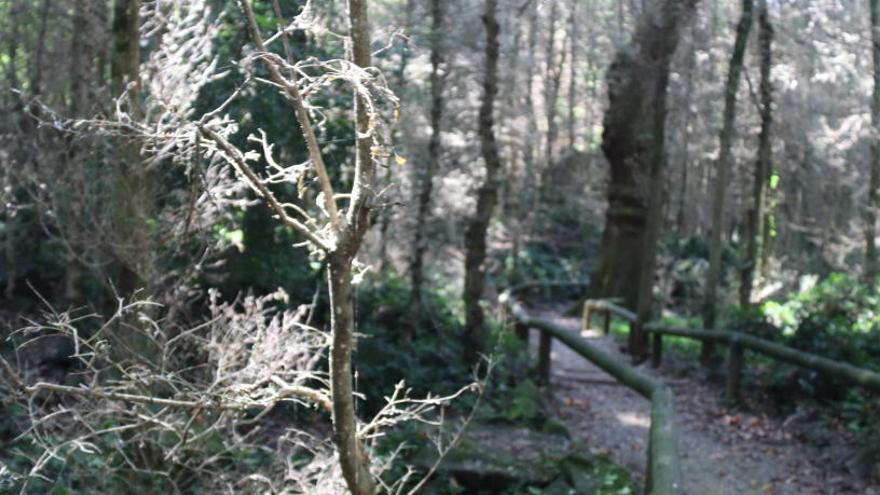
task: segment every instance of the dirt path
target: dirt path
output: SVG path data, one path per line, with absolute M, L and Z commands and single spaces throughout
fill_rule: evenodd
M 724 407 L 722 398 L 723 384 L 706 385 L 705 376 L 695 377 L 699 373 L 683 374 L 671 358 L 657 371 L 644 364 L 641 371 L 668 384 L 676 395 L 679 442 L 686 493 L 693 495 L 849 495 L 879 495 L 880 486 L 870 486 L 846 471 L 840 446 L 828 443 L 823 447 L 816 446 L 817 425 L 799 424 L 797 418 L 784 421 Z M 607 453 L 643 481 L 647 456 L 646 444 L 650 418 L 650 403 L 629 389 L 614 382 L 611 377 L 558 342 L 554 342 L 552 353 L 552 382 L 555 394 L 555 415 L 568 426 L 575 441 L 581 441 L 595 451 Z M 604 350 L 625 360 L 617 342 L 594 331 L 582 335 Z M 536 315 L 555 320 L 577 332 L 580 323 L 577 319 L 560 317 L 555 312 L 535 310 Z M 804 437 L 805 430 L 811 433 L 813 441 Z

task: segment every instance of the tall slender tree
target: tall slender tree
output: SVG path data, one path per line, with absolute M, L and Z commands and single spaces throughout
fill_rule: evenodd
M 732 159 L 732 142 L 734 137 L 737 99 L 746 48 L 753 21 L 754 0 L 743 0 L 741 16 L 736 29 L 736 36 L 730 61 L 724 95 L 725 99 L 722 127 L 719 138 L 720 143 L 719 156 L 717 161 L 714 188 L 714 199 L 712 207 L 712 221 L 709 262 L 702 316 L 704 328 L 714 329 L 716 322 L 717 290 L 721 274 L 722 234 L 724 230 L 724 203 Z M 714 348 L 712 342 L 704 342 L 702 350 L 702 361 L 707 365 L 712 358 Z
M 871 144 L 871 157 L 870 176 L 867 207 L 865 211 L 865 234 L 866 238 L 865 275 L 870 281 L 878 276 L 878 257 L 876 243 L 877 210 L 880 205 L 880 0 L 870 0 L 871 39 L 872 45 L 873 69 L 873 88 L 871 108 L 871 118 L 873 129 Z
M 6 78 L 9 89 L 18 89 L 19 85 L 18 76 L 18 45 L 20 41 L 18 22 L 21 6 L 18 1 L 12 1 L 8 7 L 9 11 L 6 41 L 6 49 L 7 63 Z M 11 300 L 15 292 L 17 275 L 16 264 L 16 243 L 18 222 L 16 216 L 11 213 L 5 216 L 4 241 L 4 259 L 8 268 L 4 290 L 4 297 Z M 22 99 L 11 91 L 6 91 L 4 104 L 9 110 L 8 114 L 9 118 L 15 118 L 22 109 Z M 13 188 L 13 176 L 11 167 L 7 167 L 4 171 L 4 186 Z
M 369 226 L 371 206 L 375 192 L 376 171 L 371 150 L 372 146 L 371 123 L 368 108 L 369 103 L 360 92 L 354 91 L 354 114 L 357 137 L 355 159 L 355 176 L 350 203 L 344 222 L 340 222 L 337 247 L 328 253 L 328 281 L 332 311 L 331 317 L 332 339 L 330 355 L 331 395 L 334 404 L 333 413 L 334 433 L 343 473 L 349 488 L 354 495 L 372 495 L 375 491 L 375 483 L 369 468 L 370 462 L 358 436 L 354 399 L 352 361 L 355 322 L 352 283 L 352 264 Z M 351 60 L 359 67 L 366 68 L 371 66 L 371 40 L 367 0 L 348 0 L 348 13 Z M 332 194 L 327 204 L 333 204 Z
M 390 261 L 388 252 L 389 232 L 392 223 L 393 211 L 389 208 L 384 208 L 379 213 L 379 273 L 386 273 Z M 411 54 L 409 36 L 403 39 L 403 44 L 400 54 L 400 60 L 395 77 L 396 82 L 394 90 L 401 102 L 404 103 L 407 96 L 408 81 L 406 76 Z M 412 29 L 416 0 L 406 0 L 403 27 L 407 31 Z M 393 171 L 392 166 L 395 159 L 394 155 L 389 155 L 388 160 L 389 162 L 382 180 L 383 184 L 390 185 L 393 180 Z M 392 130 L 392 143 L 399 143 L 400 130 L 399 126 L 395 126 Z
M 441 144 L 442 120 L 444 104 L 443 93 L 444 75 L 442 74 L 443 54 L 444 2 L 440 0 L 431 0 L 430 6 L 431 10 L 430 57 L 431 66 L 430 83 L 431 102 L 430 111 L 431 134 L 428 146 L 428 151 L 424 166 L 419 171 L 415 233 L 410 271 L 413 304 L 419 305 L 422 298 L 421 294 L 424 275 L 424 259 L 427 245 L 426 236 L 426 224 L 429 217 L 434 176 L 439 166 L 442 149 Z
M 579 36 L 577 16 L 579 3 L 578 0 L 572 0 L 570 4 L 569 20 L 569 34 L 568 34 L 570 53 L 569 69 L 568 74 L 568 113 L 567 124 L 568 146 L 574 148 L 576 144 L 575 121 L 577 98 L 577 68 L 579 52 Z
M 352 270 L 354 261 L 368 229 L 376 192 L 376 168 L 372 151 L 374 139 L 367 95 L 357 89 L 353 93 L 355 133 L 355 170 L 347 208 L 341 211 L 336 202 L 339 197 L 335 194 L 305 101 L 299 88 L 297 72 L 291 71 L 289 81 L 282 73 L 282 67 L 271 57 L 261 57 L 262 62 L 273 84 L 281 89 L 292 107 L 303 134 L 310 159 L 323 195 L 323 207 L 327 220 L 323 228 L 314 228 L 314 220 L 302 222 L 287 215 L 286 207 L 277 201 L 269 187 L 250 168 L 242 154 L 220 135 L 203 125 L 199 127 L 204 137 L 215 142 L 282 221 L 322 251 L 327 261 L 327 276 L 329 292 L 331 337 L 329 363 L 333 429 L 333 440 L 336 446 L 343 476 L 350 491 L 355 495 L 372 495 L 377 489 L 370 468 L 370 460 L 360 437 L 355 407 L 352 360 L 355 326 Z M 367 0 L 348 0 L 349 59 L 359 68 L 371 67 L 370 31 Z M 237 0 L 246 18 L 249 33 L 258 52 L 267 52 L 256 18 L 248 0 Z M 285 35 L 281 34 L 289 64 L 294 62 Z M 369 77 L 366 72 L 356 77 Z
M 559 130 L 557 120 L 559 95 L 562 75 L 567 53 L 564 45 L 560 51 L 561 56 L 557 56 L 557 38 L 558 2 L 554 1 L 550 5 L 549 22 L 550 29 L 547 41 L 544 79 L 545 91 L 544 99 L 546 126 L 544 167 L 552 167 L 555 159 L 555 146 Z
M 772 169 L 772 150 L 771 135 L 773 119 L 772 114 L 772 106 L 773 100 L 771 75 L 773 28 L 769 18 L 766 0 L 759 0 L 758 14 L 760 63 L 760 107 L 761 127 L 759 137 L 758 153 L 755 165 L 752 195 L 752 204 L 748 213 L 745 239 L 746 243 L 746 251 L 741 270 L 740 297 L 740 306 L 746 307 L 750 306 L 755 273 L 759 271 L 764 246 L 769 246 L 770 238 L 767 218 L 767 198 L 766 192 Z
M 483 91 L 478 120 L 480 145 L 485 167 L 485 178 L 477 193 L 476 209 L 467 226 L 465 234 L 465 280 L 464 284 L 465 322 L 464 336 L 465 362 L 474 364 L 485 347 L 485 316 L 480 303 L 483 295 L 485 279 L 485 262 L 487 254 L 487 231 L 497 201 L 499 173 L 501 169 L 501 161 L 496 140 L 494 126 L 494 107 L 498 84 L 499 34 L 500 28 L 496 17 L 497 0 L 485 0 L 485 12 L 482 18 L 486 33 Z
M 119 290 L 127 297 L 148 284 L 148 258 L 153 254 L 148 227 L 148 221 L 152 213 L 152 191 L 148 173 L 140 162 L 140 148 L 135 138 L 127 138 L 123 146 L 123 156 L 119 157 L 120 165 L 115 168 L 117 175 L 115 182 L 116 236 L 113 247 L 119 267 Z M 126 96 L 128 110 L 134 119 L 140 118 L 140 16 L 141 0 L 114 0 L 112 33 L 113 49 L 111 60 L 111 90 L 116 97 Z

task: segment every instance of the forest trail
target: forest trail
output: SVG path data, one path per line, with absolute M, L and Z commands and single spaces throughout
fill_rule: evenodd
M 686 493 L 692 495 L 878 495 L 880 491 L 877 486 L 869 486 L 846 471 L 843 459 L 848 451 L 846 445 L 832 434 L 821 431 L 820 427 L 797 418 L 785 420 L 725 406 L 722 396 L 724 387 L 721 379 L 705 381 L 705 372 L 682 369 L 687 365 L 668 355 L 659 371 L 646 364 L 639 367 L 640 371 L 667 384 L 675 393 L 679 435 L 679 447 Z M 569 428 L 574 441 L 587 446 L 594 452 L 604 452 L 629 470 L 643 483 L 647 456 L 647 439 L 650 422 L 650 402 L 614 380 L 600 369 L 555 340 L 552 349 L 553 414 Z M 593 344 L 627 363 L 629 358 L 621 352 L 619 343 L 595 330 L 583 334 Z M 553 320 L 575 332 L 579 331 L 580 319 L 560 316 L 561 311 L 534 310 L 535 316 Z

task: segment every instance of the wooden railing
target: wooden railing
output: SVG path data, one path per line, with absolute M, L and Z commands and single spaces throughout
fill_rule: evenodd
M 500 297 L 501 306 L 513 320 L 517 334 L 527 342 L 530 328 L 538 329 L 540 333 L 538 364 L 539 378 L 548 384 L 550 376 L 552 339 L 556 339 L 612 376 L 618 381 L 651 401 L 651 423 L 648 442 L 648 461 L 645 492 L 654 495 L 678 495 L 683 493 L 679 455 L 678 451 L 674 402 L 673 394 L 669 388 L 592 345 L 584 338 L 549 320 L 531 317 L 514 295 L 534 288 L 541 284 L 524 284 L 506 292 Z M 607 312 L 618 311 L 612 303 L 601 305 Z
M 669 388 L 601 350 L 580 336 L 549 320 L 532 317 L 515 297 L 518 293 L 540 288 L 545 296 L 552 287 L 574 287 L 582 284 L 566 283 L 525 283 L 506 291 L 500 298 L 501 306 L 513 321 L 517 334 L 527 342 L 530 328 L 540 331 L 538 355 L 538 374 L 541 381 L 548 383 L 550 378 L 552 340 L 556 339 L 618 380 L 652 402 L 645 492 L 654 495 L 677 495 L 683 493 L 675 420 L 674 397 Z M 727 395 L 735 401 L 739 396 L 745 349 L 760 353 L 780 361 L 796 365 L 835 377 L 849 383 L 880 392 L 880 373 L 793 349 L 783 345 L 740 332 L 677 328 L 648 323 L 640 330 L 653 337 L 651 356 L 652 366 L 657 367 L 661 364 L 664 335 L 677 336 L 728 345 L 728 358 Z M 636 314 L 610 300 L 586 300 L 583 306 L 581 330 L 588 330 L 592 314 L 604 315 L 603 330 L 606 335 L 610 332 L 612 316 L 627 322 L 631 330 L 638 323 Z
M 729 399 L 736 400 L 740 397 L 741 377 L 744 365 L 744 350 L 747 349 L 767 356 L 777 360 L 805 368 L 837 378 L 846 382 L 880 392 L 880 373 L 839 362 L 740 332 L 719 330 L 691 329 L 669 327 L 656 324 L 648 324 L 643 327 L 645 332 L 653 337 L 651 356 L 652 366 L 657 367 L 661 364 L 664 335 L 685 337 L 706 342 L 717 342 L 728 346 L 727 386 L 726 391 Z M 636 321 L 635 314 L 606 300 L 587 300 L 584 304 L 582 330 L 589 326 L 591 314 L 596 313 L 606 316 L 603 326 L 606 335 L 610 327 L 610 319 L 612 315 L 622 318 L 632 326 Z

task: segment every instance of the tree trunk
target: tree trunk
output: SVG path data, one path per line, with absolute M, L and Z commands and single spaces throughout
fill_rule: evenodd
M 516 201 L 521 215 L 515 220 L 512 251 L 514 280 L 520 277 L 519 263 L 520 254 L 523 244 L 523 238 L 527 233 L 530 226 L 529 219 L 536 209 L 537 205 L 537 197 L 535 185 L 538 179 L 535 163 L 535 148 L 530 138 L 538 135 L 537 120 L 535 111 L 534 90 L 534 82 L 537 65 L 536 58 L 538 22 L 538 5 L 536 3 L 527 5 L 530 11 L 527 46 L 528 57 L 528 65 L 526 71 L 525 107 L 524 111 L 527 122 L 526 126 L 528 138 L 523 139 L 523 155 L 524 175 L 519 196 Z M 527 183 L 534 187 L 526 187 Z
M 152 210 L 152 192 L 146 172 L 140 163 L 140 147 L 131 137 L 125 144 L 116 182 L 116 196 L 117 208 L 115 250 L 120 272 L 118 288 L 124 297 L 130 297 L 135 291 L 144 287 L 147 260 L 153 251 L 150 246 L 147 224 Z M 111 89 L 116 98 L 128 91 L 128 108 L 134 120 L 140 119 L 139 84 L 140 44 L 140 0 L 115 0 L 113 6 L 113 54 L 111 60 Z
M 528 162 L 527 155 L 531 152 L 530 145 L 523 136 L 518 139 L 510 140 L 508 153 L 511 158 L 506 169 L 503 208 L 504 219 L 510 230 L 511 240 L 510 264 L 508 272 L 508 282 L 515 285 L 520 282 L 519 269 L 519 256 L 521 239 L 523 202 L 524 180 L 518 172 L 520 162 L 516 157 L 522 157 L 523 168 L 527 173 Z M 534 10 L 533 0 L 526 0 L 510 15 L 514 33 L 511 53 L 502 100 L 508 110 L 503 118 L 507 119 L 521 117 L 523 105 L 521 99 L 523 92 L 519 90 L 521 82 L 519 77 L 522 71 L 520 53 L 522 46 L 523 29 L 518 21 L 524 17 L 528 8 Z M 532 78 L 527 66 L 525 72 L 526 78 Z M 526 118 L 531 110 L 526 102 Z
M 328 254 L 328 283 L 330 292 L 332 341 L 330 352 L 330 372 L 333 413 L 334 438 L 340 458 L 343 475 L 350 490 L 354 495 L 372 495 L 376 491 L 375 482 L 369 469 L 370 462 L 357 435 L 357 419 L 354 407 L 353 379 L 351 358 L 354 344 L 354 312 L 351 273 L 353 260 L 369 226 L 369 211 L 375 184 L 375 168 L 371 151 L 370 120 L 367 109 L 367 102 L 356 92 L 354 110 L 357 135 L 355 169 L 355 178 L 349 207 L 336 250 Z M 367 0 L 348 0 L 348 11 L 352 62 L 361 67 L 371 66 L 370 36 Z
M 80 279 L 83 275 L 84 269 L 75 251 L 81 251 L 79 242 L 85 234 L 80 231 L 83 216 L 82 201 L 85 196 L 85 179 L 82 168 L 75 162 L 79 146 L 72 138 L 68 138 L 64 174 L 70 178 L 67 194 L 68 202 L 65 214 L 69 215 L 65 229 L 70 251 L 66 254 L 64 299 L 68 304 L 77 305 L 81 303 Z M 87 0 L 76 0 L 73 24 L 70 64 L 70 94 L 69 115 L 74 118 L 86 118 L 90 110 L 90 84 L 95 74 L 93 64 L 94 46 L 89 37 L 93 35 L 91 18 L 93 14 L 91 2 Z
M 878 276 L 878 259 L 876 243 L 876 229 L 878 201 L 878 194 L 880 194 L 880 0 L 870 0 L 871 35 L 872 45 L 874 86 L 872 95 L 871 114 L 873 133 L 871 145 L 870 178 L 868 197 L 868 203 L 865 214 L 866 256 L 864 269 L 866 278 L 872 281 Z
M 546 49 L 545 72 L 545 93 L 544 106 L 547 129 L 545 139 L 545 161 L 544 166 L 546 170 L 553 166 L 554 158 L 554 147 L 558 131 L 558 125 L 556 121 L 558 96 L 561 79 L 562 67 L 556 59 L 556 25 L 558 14 L 558 2 L 554 1 L 550 4 L 549 22 L 550 26 Z M 542 192 L 545 185 L 542 180 Z
M 721 275 L 722 235 L 724 231 L 724 202 L 732 160 L 731 148 L 735 129 L 737 95 L 746 47 L 753 20 L 753 0 L 743 0 L 741 17 L 738 25 L 725 88 L 725 102 L 722 129 L 720 135 L 720 149 L 715 178 L 712 225 L 710 243 L 710 256 L 702 315 L 704 328 L 714 329 L 716 324 L 717 289 Z M 709 364 L 714 354 L 714 345 L 706 341 L 702 347 L 701 359 L 704 364 Z
M 647 246 L 649 202 L 662 199 L 662 195 L 652 199 L 653 177 L 661 177 L 663 172 L 665 101 L 671 58 L 675 51 L 682 27 L 695 10 L 696 0 L 662 0 L 646 6 L 631 45 L 620 49 L 608 71 L 609 105 L 605 115 L 602 147 L 610 165 L 609 205 L 602 242 L 603 254 L 592 274 L 587 294 L 591 297 L 622 297 L 627 307 L 636 309 L 639 289 L 635 281 L 642 281 L 641 274 L 646 267 L 653 271 L 653 246 Z M 633 262 L 644 258 L 647 263 Z M 652 280 L 651 273 L 644 280 Z
M 388 251 L 388 234 L 393 214 L 390 208 L 383 208 L 379 215 L 380 228 L 379 237 L 379 273 L 386 273 L 390 262 Z M 407 83 L 406 74 L 410 56 L 409 40 L 407 38 L 400 57 L 400 63 L 397 70 L 395 92 L 400 100 L 401 105 L 405 104 Z M 410 30 L 413 24 L 413 13 L 416 0 L 407 0 L 403 29 Z M 393 154 L 389 159 L 389 163 L 382 181 L 385 186 L 392 184 L 394 172 L 392 168 L 394 160 Z M 399 143 L 400 126 L 393 126 L 392 131 L 392 143 Z
M 501 163 L 494 131 L 494 104 L 497 91 L 497 70 L 499 54 L 498 38 L 500 29 L 496 18 L 497 0 L 486 0 L 483 21 L 486 31 L 485 62 L 485 71 L 482 100 L 479 112 L 479 136 L 486 174 L 484 182 L 478 191 L 476 210 L 467 227 L 465 235 L 465 271 L 464 298 L 466 319 L 464 333 L 465 362 L 471 364 L 476 362 L 485 345 L 485 330 L 483 309 L 480 304 L 483 292 L 485 279 L 484 266 L 487 253 L 487 231 L 497 199 L 497 184 Z
M 8 213 L 4 220 L 6 224 L 4 235 L 4 256 L 8 272 L 4 292 L 5 298 L 11 300 L 15 292 L 17 275 L 16 264 L 16 250 L 15 252 L 18 217 Z M 18 59 L 17 55 L 19 38 L 18 21 L 21 5 L 17 2 L 13 2 L 9 7 L 9 31 L 7 39 L 7 72 L 6 77 L 8 84 L 8 89 L 18 89 L 18 76 L 17 71 Z M 10 117 L 15 119 L 22 108 L 21 98 L 11 91 L 6 91 L 4 97 L 9 99 L 8 107 L 10 111 Z M 5 167 L 5 186 L 10 188 L 14 191 L 12 167 Z
M 759 254 L 764 252 L 763 246 L 769 246 L 769 223 L 766 218 L 766 192 L 772 165 L 772 144 L 770 140 L 772 123 L 772 86 L 771 75 L 773 30 L 767 9 L 766 0 L 759 0 L 759 29 L 760 61 L 760 105 L 761 127 L 759 138 L 758 156 L 756 160 L 752 203 L 747 220 L 749 224 L 746 230 L 747 249 L 741 273 L 740 295 L 740 306 L 744 308 L 750 306 L 754 275 L 760 266 Z
M 568 113 L 567 128 L 569 147 L 574 149 L 576 144 L 575 123 L 575 111 L 577 99 L 577 75 L 578 45 L 579 38 L 578 33 L 577 10 L 578 4 L 578 0 L 572 0 L 570 7 L 569 20 L 569 37 L 570 51 L 568 97 Z
M 692 109 L 692 102 L 695 90 L 696 51 L 693 47 L 693 31 L 691 37 L 692 48 L 687 59 L 687 64 L 685 69 L 686 77 L 685 113 L 683 134 L 684 135 L 682 163 L 680 181 L 679 200 L 676 219 L 676 229 L 679 236 L 688 236 L 688 219 L 687 208 L 689 192 L 689 170 L 691 163 L 691 129 L 695 113 Z
M 440 162 L 441 146 L 441 127 L 444 102 L 443 97 L 443 76 L 441 72 L 443 62 L 442 49 L 443 23 L 444 25 L 442 0 L 431 0 L 431 13 L 432 25 L 430 47 L 431 72 L 430 76 L 431 96 L 431 107 L 430 111 L 431 135 L 428 145 L 428 155 L 425 162 L 425 166 L 419 177 L 419 189 L 417 197 L 417 210 L 412 262 L 410 268 L 412 291 L 411 297 L 413 305 L 421 305 L 421 291 L 423 283 L 423 267 L 426 248 L 425 229 L 430 210 L 430 205 L 433 186 L 433 179 Z
M 358 422 L 355 412 L 352 366 L 353 336 L 355 326 L 351 277 L 353 253 L 342 251 L 330 255 L 328 265 L 328 283 L 330 296 L 332 340 L 330 353 L 331 391 L 333 410 L 334 441 L 337 447 L 343 474 L 350 491 L 356 495 L 372 495 L 375 491 L 375 484 L 369 469 L 370 462 L 357 435 L 357 426 Z

